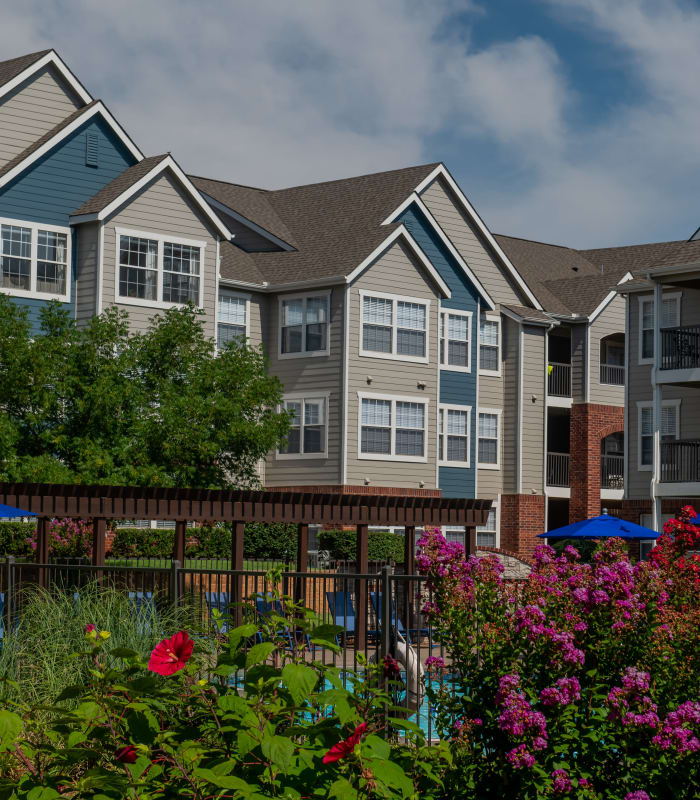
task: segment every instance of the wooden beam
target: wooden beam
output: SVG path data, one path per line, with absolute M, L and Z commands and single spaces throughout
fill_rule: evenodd
M 464 545 L 466 556 L 475 555 L 477 550 L 476 533 L 476 527 L 470 526 L 466 526 L 465 530 Z
M 244 538 L 245 523 L 241 521 L 233 521 L 232 526 L 231 561 L 231 570 L 239 572 L 243 570 Z M 243 597 L 244 589 L 244 576 L 238 575 L 234 575 L 231 588 L 231 604 L 240 604 L 245 598 Z M 240 625 L 243 618 L 241 605 L 234 605 L 232 613 L 234 625 Z
M 172 559 L 179 561 L 181 567 L 184 567 L 187 529 L 187 522 L 184 520 L 177 520 L 176 523 L 173 547 Z
M 309 526 L 305 523 L 299 523 L 297 527 L 297 549 L 296 570 L 300 573 L 306 573 L 308 569 L 309 541 Z M 306 577 L 297 577 L 294 595 L 295 602 L 305 602 L 306 590 Z
M 35 559 L 38 564 L 45 565 L 49 563 L 49 518 L 45 517 L 39 517 L 37 521 L 37 534 Z M 48 576 L 46 567 L 39 567 L 38 582 L 40 586 L 44 587 L 48 586 Z
M 404 543 L 404 574 L 411 575 L 415 574 L 415 526 L 405 526 Z

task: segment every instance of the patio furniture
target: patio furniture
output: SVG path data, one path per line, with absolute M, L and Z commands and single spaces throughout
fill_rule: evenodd
M 231 597 L 229 592 L 205 592 L 205 599 L 209 612 L 213 619 L 212 611 L 215 609 L 225 617 L 231 603 Z M 227 634 L 229 627 L 229 621 L 225 618 L 218 631 L 223 634 Z

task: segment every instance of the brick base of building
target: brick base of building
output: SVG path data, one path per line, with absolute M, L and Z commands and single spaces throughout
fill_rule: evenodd
M 537 544 L 542 542 L 536 536 L 545 530 L 545 506 L 546 498 L 542 495 L 535 495 L 516 494 L 514 495 L 501 495 L 500 522 L 500 547 L 525 559 L 530 559 Z

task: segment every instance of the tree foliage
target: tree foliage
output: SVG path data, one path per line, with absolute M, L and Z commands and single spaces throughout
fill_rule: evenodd
M 129 333 L 127 312 L 111 308 L 80 329 L 61 306 L 52 302 L 40 311 L 39 331 L 33 331 L 25 309 L 0 294 L 0 476 L 1 480 L 211 488 L 256 485 L 256 463 L 285 437 L 288 426 L 288 414 L 276 411 L 283 390 L 279 380 L 268 375 L 262 349 L 232 344 L 217 353 L 214 342 L 204 334 L 202 312 L 192 307 L 170 309 L 155 317 L 145 332 Z

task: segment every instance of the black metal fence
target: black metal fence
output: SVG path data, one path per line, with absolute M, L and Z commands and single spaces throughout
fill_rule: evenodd
M 601 455 L 601 488 L 620 490 L 624 489 L 624 456 L 620 455 Z
M 550 395 L 555 396 L 568 398 L 572 396 L 571 387 L 571 364 L 550 362 L 548 373 L 548 391 Z
M 700 325 L 694 325 L 661 329 L 661 369 L 695 369 L 700 367 Z
M 695 482 L 700 481 L 700 440 L 661 441 L 661 482 Z

